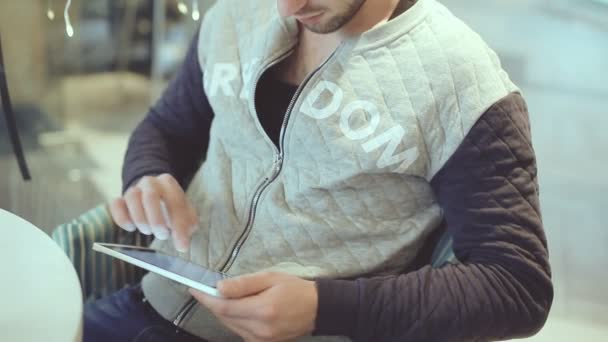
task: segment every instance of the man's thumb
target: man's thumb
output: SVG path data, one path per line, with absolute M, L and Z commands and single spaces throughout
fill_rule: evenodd
M 264 273 L 257 273 L 224 280 L 218 283 L 218 290 L 223 297 L 231 299 L 236 299 L 255 295 L 266 290 L 274 285 L 275 275 L 272 273 L 262 272 Z

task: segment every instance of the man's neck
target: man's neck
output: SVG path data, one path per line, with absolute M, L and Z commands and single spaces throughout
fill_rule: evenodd
M 279 68 L 279 77 L 285 81 L 294 84 L 298 84 L 302 82 L 304 78 L 326 60 L 344 40 L 361 34 L 388 21 L 393 18 L 406 11 L 417 1 L 415 0 L 368 0 L 363 5 L 351 21 L 335 32 L 327 34 L 321 34 L 315 33 L 307 29 L 300 25 L 298 48 Z

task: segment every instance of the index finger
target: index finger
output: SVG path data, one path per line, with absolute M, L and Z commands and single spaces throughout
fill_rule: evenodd
M 198 218 L 195 210 L 190 203 L 181 187 L 173 177 L 169 175 L 160 175 L 159 182 L 163 190 L 162 197 L 167 208 L 168 223 L 171 229 L 176 249 L 181 252 L 186 252 L 189 248 L 191 236 L 196 229 L 198 222 Z

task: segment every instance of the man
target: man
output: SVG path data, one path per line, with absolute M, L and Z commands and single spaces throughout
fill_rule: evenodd
M 110 205 L 114 221 L 124 229 L 156 235 L 155 248 L 236 277 L 218 285 L 222 298 L 210 297 L 149 273 L 139 286 L 126 289 L 85 308 L 84 341 L 291 341 L 481 341 L 527 336 L 539 331 L 546 319 L 553 297 L 547 249 L 540 216 L 535 162 L 525 102 L 484 41 L 435 0 L 277 0 L 222 0 L 208 12 L 181 71 L 131 137 L 123 171 L 125 195 Z M 431 237 L 444 225 L 452 236 L 454 252 L 459 262 L 436 268 L 427 267 Z

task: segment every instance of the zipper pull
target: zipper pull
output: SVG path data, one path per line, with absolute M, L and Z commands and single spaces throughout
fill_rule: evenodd
M 281 154 L 279 154 L 276 156 L 275 163 L 275 168 L 276 172 L 279 172 L 282 166 L 283 158 Z

